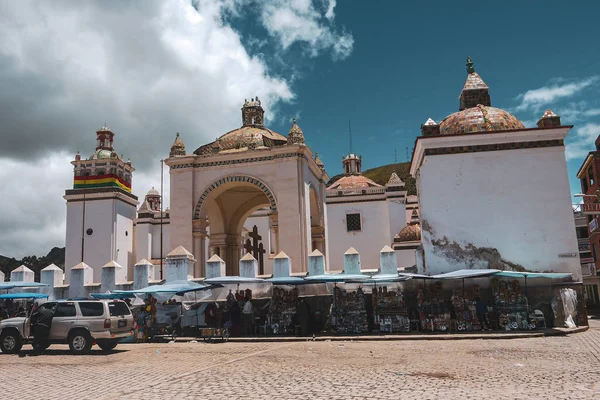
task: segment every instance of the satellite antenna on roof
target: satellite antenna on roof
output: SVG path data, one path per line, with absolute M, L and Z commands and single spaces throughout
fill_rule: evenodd
M 351 126 L 351 122 L 349 119 L 349 153 L 352 154 L 352 137 Z

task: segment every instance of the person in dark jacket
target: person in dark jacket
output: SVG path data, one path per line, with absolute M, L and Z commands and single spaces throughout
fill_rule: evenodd
M 34 353 L 38 354 L 44 351 L 48 345 L 48 339 L 54 315 L 54 309 L 52 308 L 35 306 L 31 318 L 31 324 L 34 340 L 33 345 Z
M 475 305 L 476 309 L 477 317 L 480 323 L 481 327 L 482 330 L 486 329 L 490 329 L 486 319 L 487 307 L 481 296 L 477 296 L 475 300 Z

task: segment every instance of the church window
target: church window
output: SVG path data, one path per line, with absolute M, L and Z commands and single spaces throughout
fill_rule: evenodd
M 360 213 L 355 213 L 351 214 L 346 214 L 346 218 L 347 232 L 360 231 L 361 231 L 361 217 Z
M 88 228 L 86 231 L 87 235 L 91 235 L 93 234 L 93 230 L 92 228 Z

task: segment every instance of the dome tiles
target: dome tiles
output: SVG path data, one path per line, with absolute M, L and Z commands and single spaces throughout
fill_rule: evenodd
M 332 184 L 328 189 L 355 189 L 359 188 L 382 187 L 379 185 L 370 179 L 362 175 L 347 175 L 342 177 Z
M 396 236 L 396 242 L 406 242 L 421 241 L 421 228 L 419 224 L 411 224 L 404 227 Z
M 469 108 L 452 114 L 440 122 L 440 135 L 446 135 L 463 134 L 467 133 L 484 132 L 514 130 L 526 128 L 520 120 L 505 110 L 489 106 L 478 105 L 475 107 Z

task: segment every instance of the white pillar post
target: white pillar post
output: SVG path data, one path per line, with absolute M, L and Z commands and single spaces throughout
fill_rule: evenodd
M 292 269 L 291 266 L 291 260 L 287 254 L 282 251 L 273 258 L 273 277 L 277 278 L 280 277 L 290 277 Z
M 151 277 L 151 271 L 153 267 L 152 263 L 146 259 L 142 259 L 134 265 L 133 276 L 133 289 L 136 290 L 144 288 L 148 286 L 149 280 L 154 280 L 153 271 Z
M 224 261 L 217 255 L 213 255 L 206 263 L 206 279 L 221 277 L 226 276 L 226 265 Z
M 258 264 L 256 259 L 249 252 L 245 256 L 240 259 L 239 266 L 240 271 L 239 276 L 243 277 L 252 278 L 256 278 L 258 271 Z
M 380 274 L 397 274 L 398 270 L 396 254 L 394 250 L 387 245 L 380 251 Z
M 308 257 L 309 263 L 309 269 L 308 274 L 309 276 L 320 275 L 325 274 L 325 258 L 323 254 L 317 249 L 310 253 Z
M 360 274 L 361 272 L 360 256 L 356 249 L 351 246 L 344 254 L 344 274 Z
M 193 267 L 195 260 L 192 254 L 182 246 L 179 246 L 166 256 L 166 283 L 181 280 L 189 280 L 193 275 Z

